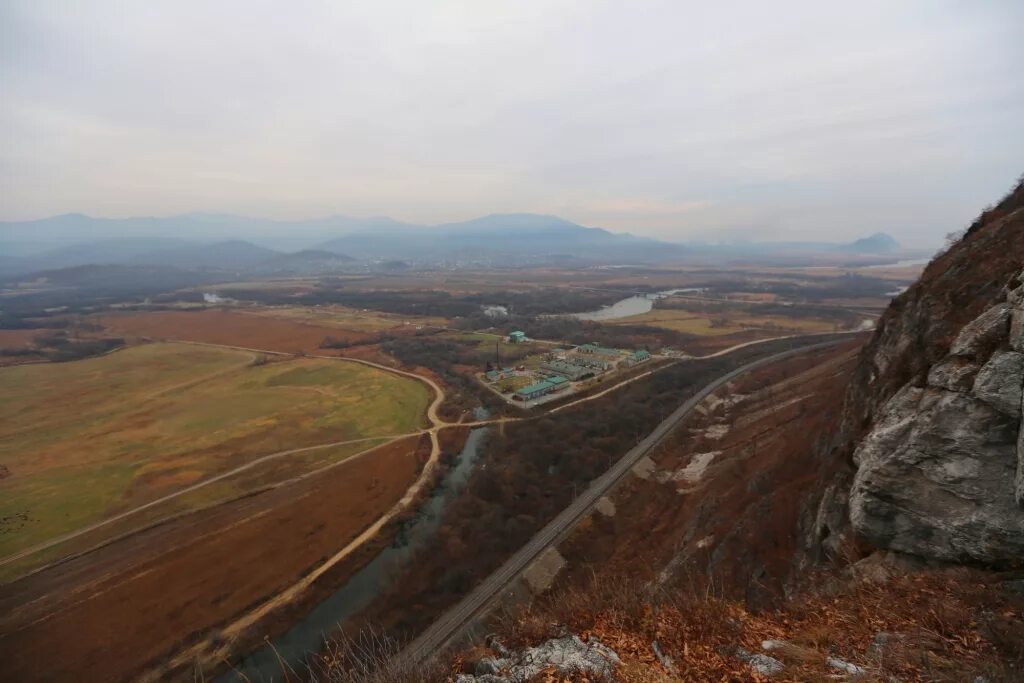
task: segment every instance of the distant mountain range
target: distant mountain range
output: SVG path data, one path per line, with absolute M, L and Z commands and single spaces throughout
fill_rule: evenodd
M 835 260 L 912 255 L 883 232 L 850 243 L 764 242 L 721 244 L 668 242 L 579 225 L 555 216 L 535 214 L 495 214 L 466 221 L 428 226 L 407 224 L 384 217 L 358 218 L 335 216 L 315 220 L 277 221 L 219 214 L 188 214 L 159 218 L 99 219 L 76 213 L 33 221 L 0 223 L 0 274 L 6 276 L 87 265 L 155 266 L 203 271 L 228 271 L 253 274 L 312 274 L 360 269 L 385 261 L 402 261 L 417 266 L 493 266 L 549 264 L 688 262 L 768 262 L 783 265 L 806 263 L 810 254 L 833 255 Z

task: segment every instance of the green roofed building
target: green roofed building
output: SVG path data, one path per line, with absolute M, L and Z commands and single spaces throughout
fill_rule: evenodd
M 542 381 L 521 388 L 517 390 L 515 395 L 519 400 L 528 401 L 541 397 L 551 391 L 556 386 L 547 381 Z
M 577 348 L 577 352 L 585 354 L 589 354 L 614 357 L 619 356 L 621 352 L 617 349 L 602 347 L 594 343 L 582 344 Z
M 645 350 L 638 350 L 631 353 L 627 357 L 627 363 L 633 365 L 645 362 L 651 360 L 651 354 Z
M 592 376 L 594 372 L 592 369 L 575 364 L 554 360 L 556 361 L 546 361 L 541 364 L 541 369 L 546 372 L 574 381 L 578 381 L 588 376 Z

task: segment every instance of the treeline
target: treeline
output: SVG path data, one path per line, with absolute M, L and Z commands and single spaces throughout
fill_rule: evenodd
M 446 418 L 455 420 L 464 411 L 474 408 L 481 403 L 493 414 L 503 414 L 513 410 L 507 403 L 482 386 L 468 372 L 472 370 L 483 369 L 494 357 L 493 350 L 479 348 L 475 342 L 436 337 L 395 338 L 382 344 L 382 350 L 397 359 L 406 367 L 424 367 L 439 375 L 448 389 L 447 399 L 442 408 Z M 502 362 L 514 363 L 524 357 L 529 351 L 524 348 L 506 347 L 502 351 Z
M 82 359 L 103 354 L 118 348 L 124 345 L 124 340 L 120 338 L 72 338 L 64 330 L 46 333 L 35 336 L 32 341 L 32 346 L 18 349 L 0 349 L 0 355 L 9 356 L 38 356 L 54 362 L 64 362 Z
M 167 310 L 173 308 L 172 304 L 180 302 L 200 303 L 204 300 L 200 291 L 155 293 L 148 296 L 127 291 L 116 292 L 67 289 L 37 292 L 9 297 L 4 300 L 4 308 L 0 313 L 0 329 L 61 329 L 67 326 L 67 319 L 76 315 L 92 314 L 110 309 L 113 304 L 133 304 L 135 310 Z
M 501 305 L 518 315 L 562 314 L 595 309 L 623 298 L 628 293 L 601 292 L 555 287 L 457 295 L 441 290 L 368 290 L 349 288 L 337 281 L 323 281 L 317 289 L 307 292 L 297 293 L 255 288 L 232 290 L 232 297 L 272 305 L 341 305 L 353 308 L 362 308 L 402 315 L 433 316 L 451 318 L 471 318 L 480 322 L 484 328 L 495 321 L 483 314 L 482 307 L 486 305 Z
M 879 278 L 853 273 L 848 273 L 841 276 L 824 279 L 814 283 L 778 282 L 764 284 L 747 291 L 757 291 L 771 293 L 781 296 L 793 301 L 814 302 L 821 302 L 826 299 L 865 297 L 880 297 L 893 289 L 893 283 Z

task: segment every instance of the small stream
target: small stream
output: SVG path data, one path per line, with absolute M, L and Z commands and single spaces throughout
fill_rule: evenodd
M 334 632 L 340 623 L 361 611 L 390 586 L 397 573 L 408 565 L 417 551 L 434 538 L 446 506 L 467 482 L 477 460 L 480 446 L 491 428 L 485 427 L 471 430 L 455 464 L 417 512 L 416 518 L 402 529 L 393 544 L 383 550 L 336 591 L 320 603 L 308 614 L 271 642 L 272 646 L 263 646 L 234 663 L 234 669 L 218 678 L 219 683 L 275 681 L 281 676 L 280 657 L 298 672 L 304 670 L 304 662 L 311 655 L 320 651 L 326 634 Z M 478 408 L 476 419 L 487 419 L 487 412 Z

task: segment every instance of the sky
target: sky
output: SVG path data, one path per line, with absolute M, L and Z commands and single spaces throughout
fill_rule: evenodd
M 884 230 L 910 247 L 936 244 L 1004 193 L 1024 170 L 1024 40 L 1024 3 L 1019 0 L 700 2 L 613 2 L 564 0 L 389 2 L 216 0 L 128 1 L 3 0 L 0 11 L 0 220 L 23 220 L 71 212 L 110 217 L 221 211 L 268 218 L 383 215 L 415 223 L 454 221 L 495 212 L 547 212 L 587 225 L 666 239 L 850 239 Z

